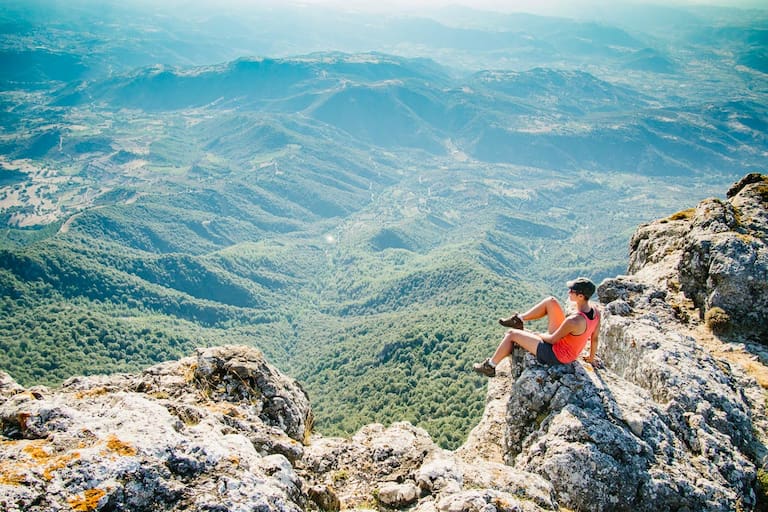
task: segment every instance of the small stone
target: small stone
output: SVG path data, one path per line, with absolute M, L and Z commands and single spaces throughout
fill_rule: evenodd
M 419 489 L 414 482 L 408 481 L 402 484 L 394 483 L 385 483 L 379 488 L 378 499 L 381 503 L 389 507 L 396 508 L 402 508 L 415 502 L 419 496 Z

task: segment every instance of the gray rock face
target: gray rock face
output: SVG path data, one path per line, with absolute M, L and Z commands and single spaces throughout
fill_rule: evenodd
M 4 372 L 0 370 L 0 403 L 2 403 L 7 395 L 13 394 L 17 392 L 23 391 L 23 388 L 16 383 L 11 376 Z
M 508 402 L 506 439 L 508 463 L 521 470 L 539 473 L 554 486 L 559 503 L 571 508 L 589 510 L 674 510 L 678 509 L 724 511 L 755 507 L 756 445 L 763 442 L 754 435 L 751 408 L 764 406 L 747 401 L 740 388 L 756 384 L 740 380 L 699 348 L 694 341 L 666 327 L 654 314 L 659 307 L 652 288 L 629 298 L 634 307 L 633 316 L 620 316 L 605 311 L 601 331 L 601 345 L 605 369 L 580 363 L 554 368 L 543 366 L 528 358 L 521 376 L 514 382 Z M 615 288 L 617 283 L 606 282 L 601 286 Z M 637 283 L 628 283 L 627 289 L 637 288 Z
M 501 449 L 506 464 L 523 471 L 537 473 L 553 486 L 559 504 L 577 510 L 754 510 L 758 505 L 757 471 L 768 469 L 765 391 L 740 368 L 713 357 L 690 333 L 713 307 L 723 308 L 729 316 L 733 333 L 741 330 L 764 343 L 766 330 L 766 229 L 768 225 L 768 184 L 765 176 L 749 175 L 731 188 L 728 201 L 706 200 L 693 210 L 639 228 L 631 242 L 630 269 L 634 274 L 604 281 L 597 289 L 603 310 L 599 352 L 604 366 L 597 368 L 582 362 L 559 368 L 542 367 L 529 355 L 502 374 L 503 384 L 490 382 L 486 413 L 459 454 L 469 446 L 494 458 L 499 449 L 499 412 L 507 405 Z
M 748 334 L 756 341 L 768 339 L 768 176 L 751 173 L 734 185 L 727 193 L 727 201 L 709 199 L 701 202 L 695 209 L 661 220 L 640 227 L 632 238 L 629 271 L 650 282 L 659 282 L 662 277 L 669 286 L 682 290 L 698 309 L 702 317 L 713 308 L 721 308 L 728 316 L 727 328 L 737 333 Z
M 367 425 L 350 439 L 317 437 L 306 447 L 301 473 L 309 478 L 311 487 L 333 488 L 340 501 L 347 508 L 368 508 L 380 506 L 386 509 L 414 506 L 416 510 L 470 510 L 482 503 L 505 502 L 508 510 L 554 510 L 556 506 L 552 486 L 538 475 L 513 468 L 500 463 L 481 460 L 466 461 L 455 453 L 439 448 L 425 431 L 406 422 L 398 422 L 387 428 L 378 424 Z M 486 493 L 468 498 L 464 492 L 485 488 Z M 458 503 L 469 508 L 456 508 Z
M 290 462 L 301 458 L 306 430 L 311 423 L 311 412 L 306 395 L 297 384 L 267 365 L 260 352 L 244 347 L 223 347 L 199 351 L 196 357 L 158 365 L 137 376 L 122 375 L 69 379 L 58 392 L 22 390 L 4 381 L 0 417 L 4 442 L 0 447 L 0 508 L 7 511 L 104 510 L 301 510 L 306 505 L 301 483 Z

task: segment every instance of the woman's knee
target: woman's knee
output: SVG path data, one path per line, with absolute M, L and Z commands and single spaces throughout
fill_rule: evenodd
M 562 306 L 558 299 L 554 296 L 550 296 L 544 299 L 545 308 L 548 313 L 555 312 L 561 313 L 564 311 Z
M 502 342 L 514 343 L 514 340 L 518 331 L 517 329 L 509 329 L 505 334 L 502 340 Z

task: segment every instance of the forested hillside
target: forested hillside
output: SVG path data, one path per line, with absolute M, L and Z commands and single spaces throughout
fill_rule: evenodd
M 764 12 L 714 11 L 665 36 L 661 29 L 537 16 L 444 10 L 431 17 L 388 17 L 366 34 L 369 15 L 350 13 L 338 20 L 319 7 L 315 19 L 289 5 L 275 11 L 165 13 L 164 8 L 74 3 L 75 17 L 44 0 L 8 3 L 0 8 L 1 44 L 0 235 L 0 367 L 24 385 L 56 385 L 71 375 L 136 370 L 210 345 L 243 344 L 259 347 L 273 364 L 295 377 L 308 389 L 322 433 L 349 433 L 365 423 L 408 420 L 427 429 L 443 446 L 457 447 L 484 408 L 484 381 L 470 372 L 471 363 L 491 352 L 503 330 L 495 320 L 551 292 L 564 298 L 564 281 L 580 274 L 598 280 L 625 272 L 628 238 L 639 223 L 673 213 L 722 190 L 737 177 L 764 166 L 767 143 L 765 80 L 757 62 Z

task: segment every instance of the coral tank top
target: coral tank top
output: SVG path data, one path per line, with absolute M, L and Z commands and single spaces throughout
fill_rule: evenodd
M 576 360 L 590 338 L 595 329 L 598 324 L 599 318 L 599 312 L 593 307 L 593 319 L 589 318 L 586 313 L 580 311 L 577 313 L 584 317 L 587 323 L 585 331 L 579 335 L 568 334 L 555 343 L 552 348 L 557 359 L 562 363 L 569 363 Z

